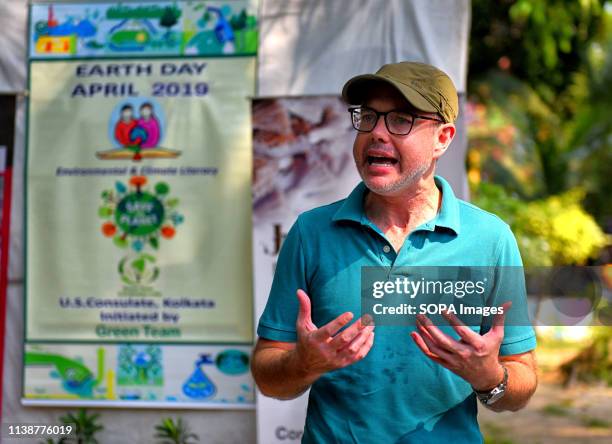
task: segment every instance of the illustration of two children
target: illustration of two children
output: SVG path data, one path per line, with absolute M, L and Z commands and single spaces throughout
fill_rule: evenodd
M 155 148 L 159 142 L 160 136 L 160 127 L 159 122 L 154 113 L 152 104 L 146 102 L 141 105 L 139 109 L 139 119 L 134 118 L 134 109 L 132 105 L 127 104 L 122 107 L 120 111 L 120 117 L 115 126 L 114 137 L 123 147 L 135 151 L 134 161 L 141 158 L 140 150 L 148 148 Z

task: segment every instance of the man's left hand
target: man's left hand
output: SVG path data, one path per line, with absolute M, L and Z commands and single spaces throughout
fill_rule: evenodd
M 512 302 L 507 302 L 502 305 L 503 313 L 494 315 L 491 329 L 485 335 L 480 335 L 464 324 L 455 315 L 448 313 L 443 314 L 460 337 L 459 341 L 447 335 L 437 327 L 424 315 L 418 315 L 416 324 L 418 331 L 411 332 L 411 337 L 422 352 L 429 358 L 460 376 L 470 383 L 475 391 L 484 391 L 492 389 L 502 381 L 504 373 L 499 360 L 499 351 L 504 335 L 504 325 L 505 313 L 511 306 Z

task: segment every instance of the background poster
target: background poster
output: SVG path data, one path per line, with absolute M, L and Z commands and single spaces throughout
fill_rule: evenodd
M 30 94 L 28 112 L 26 184 L 26 296 L 23 404 L 117 405 L 121 406 L 252 407 L 254 386 L 248 369 L 253 338 L 251 203 L 252 148 L 250 99 L 255 88 L 255 56 L 237 43 L 255 19 L 251 14 L 252 1 L 229 2 L 159 2 L 32 5 L 31 18 Z
M 345 198 L 360 180 L 353 161 L 352 150 L 355 133 L 351 125 L 346 104 L 337 96 L 310 97 L 254 100 L 253 107 L 254 181 L 253 186 L 253 228 L 255 295 L 255 320 L 259 319 L 267 301 L 280 248 L 287 233 L 299 214 L 310 209 Z M 298 442 L 302 436 L 308 396 L 307 392 L 293 401 L 281 401 L 261 395 L 257 395 L 257 430 L 259 443 Z M 288 298 L 296 296 L 289 293 Z
M 249 136 L 250 122 L 248 96 L 252 93 L 254 62 L 253 58 L 177 59 L 132 62 L 49 61 L 32 63 L 28 161 L 27 238 L 27 340 L 94 341 L 251 342 L 252 336 L 250 261 L 244 252 L 249 250 L 251 153 Z M 116 69 L 134 71 L 120 78 L 106 75 Z
M 211 406 L 236 408 L 249 406 L 254 400 L 254 387 L 249 372 L 249 362 L 250 346 L 174 346 L 155 344 L 98 344 L 94 345 L 60 344 L 30 344 L 25 349 L 25 403 L 31 400 L 61 400 L 68 403 L 111 404 L 123 406 L 142 406 L 143 402 L 151 406 L 158 406 L 162 403 L 178 403 L 195 406 L 204 401 Z
M 256 12 L 256 1 L 172 1 L 77 3 L 36 4 L 32 6 L 30 25 L 30 57 L 37 59 L 82 56 L 93 57 L 139 55 L 246 55 L 256 55 L 258 38 Z

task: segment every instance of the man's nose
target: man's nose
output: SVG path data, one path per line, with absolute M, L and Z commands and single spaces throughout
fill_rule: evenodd
M 386 116 L 380 115 L 375 126 L 371 132 L 372 139 L 380 141 L 387 141 L 389 137 L 389 133 L 386 126 L 385 117 Z

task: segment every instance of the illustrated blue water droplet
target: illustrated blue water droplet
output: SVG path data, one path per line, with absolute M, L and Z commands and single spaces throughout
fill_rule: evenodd
M 140 240 L 136 240 L 132 243 L 132 247 L 135 251 L 139 252 L 143 249 L 144 245 L 142 241 Z
M 212 397 L 216 392 L 216 387 L 201 368 L 198 361 L 196 364 L 195 369 L 187 381 L 183 384 L 182 388 L 185 395 L 193 399 L 204 399 Z
M 120 182 L 116 182 L 115 185 L 115 187 L 118 193 L 124 193 L 127 191 L 127 187 L 122 183 Z

